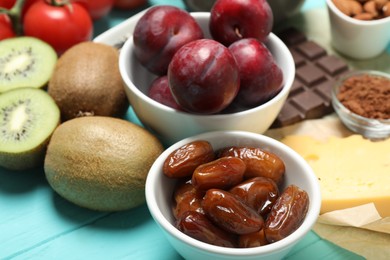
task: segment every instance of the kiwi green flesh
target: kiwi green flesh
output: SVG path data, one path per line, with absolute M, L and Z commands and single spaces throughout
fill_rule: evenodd
M 31 151 L 42 145 L 49 137 L 60 122 L 60 112 L 58 107 L 50 96 L 44 90 L 33 88 L 20 88 L 0 94 L 0 157 L 4 154 L 19 154 Z
M 27 87 L 41 88 L 45 86 L 49 80 L 52 74 L 58 58 L 56 53 L 52 47 L 46 43 L 36 38 L 32 37 L 23 36 L 0 41 L 0 93 L 16 88 Z

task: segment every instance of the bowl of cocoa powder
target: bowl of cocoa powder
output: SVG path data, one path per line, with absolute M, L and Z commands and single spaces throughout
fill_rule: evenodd
M 382 139 L 390 137 L 390 74 L 378 71 L 355 71 L 347 74 L 338 80 L 332 90 L 332 104 L 339 117 L 346 127 L 355 132 L 369 139 Z

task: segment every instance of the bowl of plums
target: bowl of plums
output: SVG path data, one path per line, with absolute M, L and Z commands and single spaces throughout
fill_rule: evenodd
M 272 24 L 272 14 L 266 1 L 258 1 L 258 5 L 248 5 L 243 1 L 222 1 L 220 5 L 216 5 L 212 12 L 197 12 L 191 13 L 173 6 L 163 5 L 150 7 L 136 23 L 133 34 L 125 43 L 120 52 L 119 63 L 120 71 L 129 101 L 135 113 L 143 125 L 161 139 L 164 144 L 170 145 L 184 138 L 204 132 L 222 130 L 237 130 L 263 133 L 270 127 L 280 111 L 289 93 L 295 74 L 295 67 L 291 53 L 283 42 L 271 32 Z M 227 12 L 232 7 L 242 10 L 255 9 L 251 16 Z
M 242 131 L 214 131 L 186 138 L 167 148 L 156 160 L 149 171 L 145 187 L 147 205 L 152 216 L 170 243 L 184 259 L 283 259 L 296 244 L 303 239 L 315 223 L 321 206 L 321 195 L 318 180 L 307 162 L 293 150 L 279 141 L 260 134 Z

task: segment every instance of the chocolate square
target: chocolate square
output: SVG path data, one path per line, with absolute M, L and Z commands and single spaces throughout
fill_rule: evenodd
M 326 55 L 326 50 L 322 47 L 320 46 L 316 43 L 312 41 L 307 41 L 302 43 L 300 43 L 297 47 L 296 45 L 296 49 L 306 57 L 311 60 L 313 60 L 323 56 Z
M 349 70 L 347 63 L 342 59 L 332 55 L 328 55 L 325 49 L 313 41 L 308 39 L 303 33 L 294 28 L 290 28 L 278 34 L 290 50 L 294 60 L 296 68 L 296 72 L 294 81 L 287 99 L 272 127 L 280 127 L 290 125 L 308 119 L 320 118 L 334 111 L 331 102 L 331 90 L 335 81 Z
M 320 58 L 317 62 L 318 66 L 320 67 L 328 73 L 333 76 L 338 74 L 344 71 L 348 70 L 348 66 L 346 62 L 335 56 L 330 55 L 332 56 L 327 56 Z

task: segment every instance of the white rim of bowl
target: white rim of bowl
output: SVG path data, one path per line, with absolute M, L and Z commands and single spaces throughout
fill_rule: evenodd
M 390 16 L 385 18 L 378 19 L 366 21 L 364 20 L 360 20 L 350 17 L 342 12 L 334 5 L 333 0 L 326 0 L 327 6 L 336 14 L 340 17 L 353 24 L 365 26 L 375 26 L 379 24 L 383 24 L 389 22 L 390 22 Z
M 272 254 L 276 248 L 282 248 L 295 245 L 301 238 L 309 232 L 319 216 L 321 205 L 321 194 L 317 191 L 311 199 L 309 210 L 304 223 L 290 235 L 283 239 L 274 243 L 258 247 L 248 248 L 232 248 L 215 246 L 195 239 L 188 236 L 181 232 L 168 221 L 159 210 L 157 212 L 150 210 L 150 212 L 155 221 L 172 236 L 181 241 L 194 247 L 213 253 L 232 256 L 254 256 L 258 254 Z M 312 183 L 317 183 L 315 190 L 320 191 L 320 187 L 316 176 L 312 169 L 302 157 L 290 147 L 269 137 L 259 134 L 243 131 L 213 131 L 186 138 L 172 145 L 164 151 L 151 167 L 151 172 L 156 172 L 167 156 L 175 149 L 191 141 L 208 138 L 214 136 L 218 136 L 222 134 L 232 137 L 238 137 L 244 133 L 247 138 L 258 140 L 276 147 L 285 149 L 299 161 L 307 171 L 313 173 L 308 176 Z M 153 178 L 147 177 L 146 184 L 145 195 L 148 208 L 158 208 L 155 198 L 157 195 L 153 187 L 155 187 L 157 178 Z
M 274 41 L 280 48 L 282 52 L 281 55 L 287 60 L 287 64 L 291 64 L 294 66 L 291 66 L 292 70 L 288 75 L 289 77 L 286 78 L 284 73 L 284 84 L 282 90 L 274 97 L 272 99 L 261 105 L 241 111 L 233 113 L 219 114 L 209 114 L 205 115 L 201 114 L 193 114 L 174 109 L 158 102 L 150 98 L 136 87 L 130 79 L 131 78 L 123 75 L 128 75 L 128 73 L 125 69 L 125 65 L 127 60 L 130 56 L 130 45 L 133 45 L 133 38 L 132 36 L 127 39 L 121 51 L 119 59 L 119 63 L 120 73 L 122 75 L 122 79 L 129 88 L 140 98 L 145 102 L 151 103 L 152 105 L 168 112 L 173 112 L 191 115 L 191 116 L 195 117 L 204 118 L 208 117 L 219 118 L 229 117 L 232 115 L 243 115 L 254 112 L 265 107 L 272 106 L 273 103 L 277 102 L 285 96 L 286 92 L 289 92 L 293 83 L 295 76 L 295 64 L 291 53 L 288 48 L 282 40 L 273 33 L 271 32 L 268 36 L 266 41 Z M 209 17 L 209 12 L 192 12 L 189 14 L 193 15 L 195 14 L 204 17 Z

